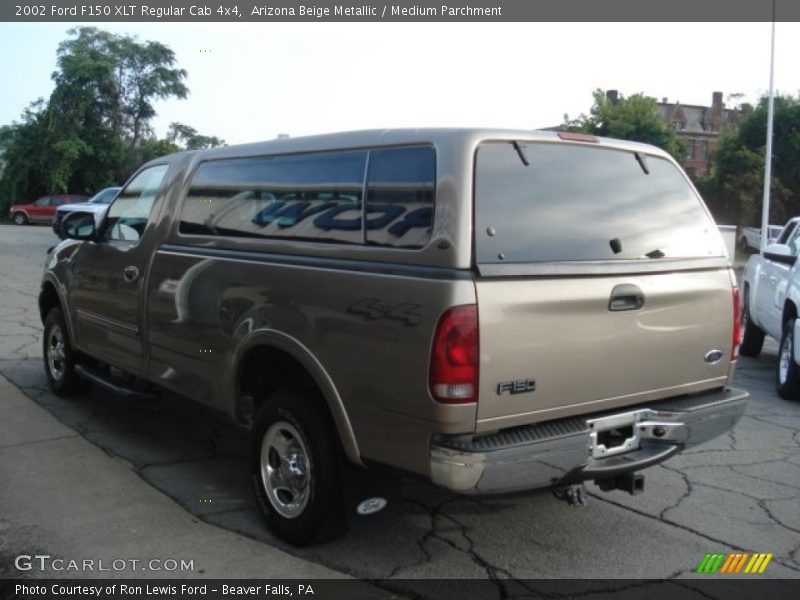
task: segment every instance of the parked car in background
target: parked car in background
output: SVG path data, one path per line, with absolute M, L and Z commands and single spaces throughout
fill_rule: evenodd
M 67 204 L 71 204 L 85 201 L 89 198 L 85 195 L 71 194 L 56 195 L 44 196 L 29 204 L 22 204 L 12 205 L 9 210 L 9 217 L 16 225 L 24 225 L 30 223 L 49 223 L 53 221 L 58 207 Z
M 763 253 L 750 257 L 744 271 L 742 291 L 743 321 L 744 334 L 740 351 L 743 356 L 759 356 L 766 334 L 779 341 L 780 345 L 775 381 L 778 394 L 785 399 L 800 399 L 800 353 L 795 346 L 795 339 L 800 333 L 800 319 L 797 314 L 800 303 L 800 278 L 795 267 L 800 249 L 800 216 L 789 220 L 774 243 L 767 245 Z
M 738 239 L 738 243 L 740 248 L 745 251 L 753 251 L 757 252 L 760 250 L 761 234 L 760 228 L 750 227 L 742 228 Z M 768 225 L 768 243 L 771 243 L 777 239 L 784 227 L 780 225 Z
M 53 229 L 60 239 L 64 239 L 61 229 L 61 222 L 67 214 L 77 211 L 91 213 L 95 216 L 95 222 L 98 227 L 110 204 L 122 187 L 108 187 L 97 193 L 86 202 L 82 202 L 63 205 L 57 208 L 55 218 L 53 222 Z

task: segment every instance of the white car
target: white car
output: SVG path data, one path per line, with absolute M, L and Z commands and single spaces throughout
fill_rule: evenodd
M 53 223 L 53 229 L 60 239 L 64 239 L 61 229 L 61 223 L 65 216 L 72 212 L 82 212 L 93 213 L 95 216 L 95 225 L 99 225 L 110 204 L 121 189 L 121 187 L 110 187 L 102 190 L 96 194 L 86 202 L 62 205 L 57 209 L 55 219 Z

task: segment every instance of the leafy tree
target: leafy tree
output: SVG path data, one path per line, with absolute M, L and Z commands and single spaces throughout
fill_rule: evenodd
M 174 52 L 163 44 L 151 41 L 142 43 L 129 36 L 119 36 L 91 27 L 82 27 L 68 32 L 78 37 L 61 43 L 58 50 L 58 62 L 60 69 L 52 75 L 57 87 L 79 95 L 88 93 L 107 125 L 111 125 L 114 133 L 127 139 L 134 149 L 142 138 L 150 132 L 149 123 L 156 113 L 152 102 L 173 97 L 184 99 L 189 92 L 183 82 L 187 74 L 185 70 L 174 68 L 175 60 Z
M 594 103 L 588 116 L 584 114 L 572 121 L 565 114 L 565 124 L 569 130 L 620 139 L 637 141 L 655 145 L 667 151 L 680 163 L 686 158 L 686 150 L 683 144 L 678 138 L 673 127 L 660 114 L 655 99 L 647 97 L 640 93 L 626 98 L 620 95 L 616 101 L 609 100 L 602 90 L 598 89 L 593 92 Z
M 187 125 L 173 121 L 170 126 L 166 137 L 167 141 L 174 144 L 182 140 L 183 149 L 190 150 L 194 150 L 220 146 L 225 144 L 224 140 L 213 136 L 207 136 L 199 134 L 195 129 Z
M 55 85 L 49 98 L 36 100 L 23 112 L 20 121 L 0 128 L 0 207 L 4 212 L 8 204 L 34 198 L 47 193 L 91 193 L 103 187 L 123 182 L 142 162 L 181 149 L 172 139 L 157 140 L 150 125 L 156 114 L 154 102 L 170 98 L 186 98 L 188 90 L 184 83 L 186 71 L 176 67 L 174 51 L 159 42 L 141 42 L 134 37 L 117 35 L 92 27 L 82 27 L 68 31 L 71 37 L 58 45 L 57 70 L 51 75 Z M 224 143 L 217 138 L 201 135 L 187 126 L 193 134 L 188 138 L 180 136 L 180 141 L 204 147 Z
M 711 157 L 712 171 L 703 186 L 708 192 L 706 200 L 717 218 L 744 225 L 760 225 L 761 218 L 765 156 L 767 112 L 767 98 L 762 98 L 758 106 L 750 110 L 736 132 L 723 132 Z M 776 96 L 773 129 L 773 150 L 771 192 L 771 222 L 782 223 L 800 213 L 800 99 L 789 96 Z

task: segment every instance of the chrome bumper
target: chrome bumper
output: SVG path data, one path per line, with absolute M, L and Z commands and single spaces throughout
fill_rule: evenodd
M 520 491 L 594 479 L 603 479 L 638 470 L 661 462 L 686 448 L 702 443 L 731 430 L 744 412 L 749 393 L 729 388 L 721 391 L 660 401 L 579 418 L 572 418 L 510 429 L 465 441 L 463 437 L 435 438 L 431 448 L 431 479 L 435 484 L 463 494 L 494 494 Z M 629 432 L 623 442 L 607 447 L 603 444 L 605 431 L 613 430 Z

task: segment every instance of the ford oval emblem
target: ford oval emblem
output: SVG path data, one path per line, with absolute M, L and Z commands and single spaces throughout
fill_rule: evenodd
M 368 515 L 376 513 L 383 509 L 387 504 L 387 499 L 380 497 L 373 497 L 365 500 L 358 504 L 357 509 L 357 513 L 360 515 Z
M 714 364 L 718 362 L 723 358 L 724 354 L 723 352 L 717 349 L 715 349 L 706 353 L 704 357 L 705 362 L 710 364 Z

